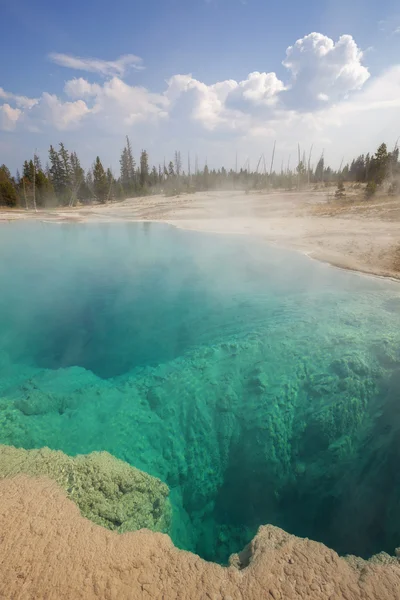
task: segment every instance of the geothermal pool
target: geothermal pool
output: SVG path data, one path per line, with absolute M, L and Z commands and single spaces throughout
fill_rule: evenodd
M 173 509 L 172 539 L 179 546 L 221 563 L 251 540 L 260 524 L 271 523 L 297 535 L 321 541 L 342 554 L 351 553 L 366 557 L 383 550 L 392 554 L 400 542 L 400 284 L 336 270 L 295 253 L 274 248 L 243 236 L 220 236 L 181 231 L 162 224 L 76 224 L 16 223 L 0 227 L 0 443 L 27 448 L 50 447 L 74 455 L 103 449 L 169 484 Z

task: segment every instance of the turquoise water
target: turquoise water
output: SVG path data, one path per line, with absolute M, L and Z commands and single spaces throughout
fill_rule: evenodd
M 242 236 L 222 236 L 192 233 L 157 224 L 67 225 L 20 223 L 0 227 L 0 442 L 28 448 L 45 446 L 74 454 L 103 449 L 165 481 L 171 489 L 174 511 L 173 540 L 177 545 L 223 563 L 250 540 L 261 523 L 273 523 L 295 534 L 320 540 L 340 552 L 368 556 L 383 549 L 391 553 L 400 543 L 400 289 L 398 284 L 332 269 L 293 252 L 276 249 Z

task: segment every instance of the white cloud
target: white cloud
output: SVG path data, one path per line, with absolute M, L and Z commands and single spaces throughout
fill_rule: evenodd
M 0 126 L 2 130 L 7 131 L 11 131 L 15 129 L 17 122 L 23 112 L 19 108 L 13 108 L 7 103 L 0 106 Z
M 322 109 L 346 98 L 350 93 L 360 89 L 369 78 L 368 69 L 361 64 L 362 53 L 351 36 L 342 36 L 337 43 L 322 34 L 312 33 L 299 40 L 287 49 L 284 65 L 289 70 L 290 80 L 286 84 L 278 78 L 274 72 L 252 72 L 242 81 L 229 80 L 207 85 L 195 79 L 190 75 L 176 75 L 169 80 L 166 95 L 178 116 L 194 119 L 202 124 L 204 128 L 213 131 L 219 129 L 240 131 L 253 126 L 253 121 L 277 118 L 276 111 L 291 110 L 307 112 L 311 110 Z
M 308 109 L 317 108 L 320 102 L 336 102 L 346 97 L 349 93 L 362 87 L 370 76 L 368 69 L 361 63 L 363 54 L 352 37 L 348 35 L 341 36 L 336 44 L 328 37 L 318 33 L 311 33 L 298 41 L 287 49 L 283 65 L 291 72 L 292 78 L 291 88 L 286 95 L 286 101 L 291 106 Z
M 228 103 L 232 106 L 240 107 L 244 105 L 263 106 L 273 106 L 277 103 L 279 93 L 286 89 L 283 82 L 279 80 L 274 72 L 268 73 L 253 72 L 249 74 L 247 79 L 238 83 L 228 96 Z
M 81 77 L 79 78 L 75 78 L 66 82 L 64 90 L 67 95 L 72 98 L 91 97 L 99 94 L 101 90 L 101 86 L 97 84 L 91 84 L 85 79 Z
M 124 55 L 113 61 L 108 61 L 95 58 L 87 58 L 79 57 L 67 54 L 51 53 L 49 57 L 51 61 L 60 66 L 76 70 L 97 73 L 104 76 L 123 76 L 127 70 L 132 68 L 136 70 L 140 70 L 144 69 L 143 62 L 141 58 L 132 54 Z
M 65 83 L 63 98 L 45 91 L 40 98 L 24 103 L 19 96 L 0 90 L 0 98 L 11 101 L 0 108 L 1 126 L 6 129 L 23 128 L 30 130 L 73 130 L 80 127 L 86 139 L 106 133 L 109 139 L 121 140 L 121 136 L 134 130 L 137 144 L 148 148 L 150 144 L 161 154 L 169 144 L 182 149 L 191 145 L 224 163 L 235 147 L 242 148 L 256 159 L 277 139 L 277 161 L 296 155 L 298 141 L 303 148 L 314 143 L 316 153 L 324 147 L 329 158 L 334 160 L 345 151 L 351 154 L 372 150 L 383 140 L 389 141 L 400 129 L 400 65 L 372 78 L 363 62 L 363 54 L 351 36 L 341 36 L 337 42 L 321 34 L 313 33 L 299 40 L 287 49 L 284 65 L 288 75 L 279 77 L 273 72 L 252 72 L 242 80 L 228 79 L 207 84 L 189 74 L 177 74 L 168 79 L 164 93 L 154 93 L 143 87 L 128 85 L 115 70 L 125 71 L 126 66 L 114 67 L 119 60 L 109 63 L 96 61 L 88 67 L 87 58 L 81 67 L 106 76 L 100 83 L 81 77 L 71 79 Z M 12 101 L 18 103 L 18 108 L 11 108 Z
M 393 33 L 396 34 L 400 34 L 400 26 L 398 26 L 398 27 L 394 29 Z
M 167 117 L 168 100 L 164 95 L 152 93 L 142 87 L 128 85 L 118 77 L 114 77 L 101 84 L 93 84 L 82 78 L 70 80 L 65 85 L 64 91 L 71 98 L 87 98 L 91 103 L 91 110 L 92 120 L 105 129 L 113 131 L 126 131 L 127 127 L 131 126 L 144 121 L 149 121 Z
M 59 130 L 64 130 L 76 128 L 79 124 L 83 117 L 89 114 L 90 110 L 83 100 L 78 100 L 74 102 L 63 102 L 55 95 L 44 92 L 40 101 L 37 112 L 40 119 L 44 125 L 52 125 Z
M 192 119 L 198 122 L 210 131 L 225 123 L 228 115 L 224 114 L 225 110 L 225 102 L 230 92 L 238 85 L 234 80 L 228 80 L 211 85 L 207 85 L 195 79 L 189 74 L 187 75 L 175 75 L 168 82 L 168 88 L 165 93 L 170 109 L 175 116 Z
M 10 92 L 5 91 L 1 86 L 0 88 L 0 97 L 1 99 L 13 101 L 18 107 L 30 109 L 38 103 L 38 99 L 30 98 L 23 96 L 14 94 Z

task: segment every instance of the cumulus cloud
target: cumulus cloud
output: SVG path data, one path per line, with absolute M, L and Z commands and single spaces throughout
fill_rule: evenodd
M 289 77 L 286 83 L 277 77 L 275 72 L 253 72 L 243 81 L 228 80 L 210 85 L 205 84 L 189 75 L 176 75 L 169 80 L 166 95 L 177 115 L 188 117 L 201 123 L 205 129 L 212 131 L 219 129 L 240 131 L 249 127 L 259 131 L 259 125 L 255 121 L 264 119 L 275 120 L 285 111 L 307 112 L 317 110 L 324 110 L 338 101 L 342 101 L 352 92 L 361 89 L 370 76 L 368 70 L 361 62 L 363 55 L 352 37 L 348 35 L 340 37 L 336 43 L 328 37 L 318 33 L 312 33 L 299 40 L 287 49 L 283 65 L 287 68 Z
M 0 99 L 9 100 L 15 102 L 17 107 L 30 109 L 38 103 L 38 99 L 33 98 L 29 98 L 25 96 L 14 94 L 10 92 L 5 91 L 1 86 L 0 89 Z
M 76 58 L 60 61 L 68 66 L 93 72 L 107 78 L 76 77 L 65 82 L 63 97 L 46 92 L 38 99 L 31 99 L 5 92 L 0 87 L 0 98 L 10 101 L 0 109 L 2 127 L 10 130 L 14 128 L 72 130 L 80 127 L 89 134 L 94 132 L 120 136 L 130 132 L 132 128 L 143 133 L 143 146 L 147 146 L 152 132 L 159 137 L 154 139 L 154 148 L 173 140 L 174 146 L 184 148 L 190 138 L 197 144 L 211 145 L 206 151 L 212 157 L 211 146 L 218 149 L 217 155 L 224 159 L 223 152 L 229 152 L 234 146 L 251 148 L 254 153 L 261 152 L 278 140 L 277 159 L 281 151 L 285 156 L 297 154 L 297 142 L 311 144 L 328 150 L 336 144 L 343 147 L 341 140 L 346 133 L 346 148 L 358 143 L 361 151 L 370 146 L 364 139 L 371 133 L 372 148 L 377 140 L 389 139 L 391 131 L 400 128 L 400 65 L 372 79 L 363 61 L 363 54 L 352 37 L 345 34 L 336 41 L 318 33 L 311 33 L 288 48 L 283 63 L 286 71 L 278 77 L 276 73 L 254 71 L 242 80 L 227 79 L 207 84 L 189 74 L 176 74 L 168 80 L 163 93 L 153 93 L 144 87 L 128 85 L 121 76 L 129 64 L 120 59 L 110 62 Z M 151 123 L 158 125 L 150 130 Z
M 7 103 L 0 106 L 0 126 L 3 131 L 11 131 L 15 129 L 17 122 L 23 112 L 19 108 L 13 108 Z
M 98 95 L 101 91 L 101 85 L 89 83 L 85 78 L 79 77 L 81 78 L 75 78 L 66 82 L 64 89 L 65 93 L 71 98 L 92 97 Z
M 113 61 L 108 61 L 100 59 L 79 57 L 67 54 L 51 53 L 49 57 L 51 61 L 60 66 L 76 70 L 97 73 L 103 76 L 123 76 L 127 70 L 132 68 L 136 70 L 140 70 L 144 69 L 143 60 L 138 56 L 131 54 L 124 55 Z
M 290 106 L 294 106 L 298 109 L 311 109 L 316 108 L 322 103 L 329 102 L 334 103 L 346 97 L 350 92 L 360 89 L 370 77 L 369 71 L 362 63 L 363 54 L 352 37 L 348 35 L 341 36 L 336 44 L 328 37 L 318 33 L 311 33 L 298 41 L 287 49 L 283 65 L 291 72 L 292 78 L 290 89 L 287 93 L 285 100 Z
M 225 104 L 227 97 L 237 84 L 232 80 L 228 80 L 211 85 L 207 85 L 197 80 L 189 74 L 187 75 L 175 75 L 168 82 L 168 88 L 165 94 L 172 115 L 192 119 L 202 124 L 203 127 L 211 131 L 227 122 L 227 116 L 234 116 L 225 114 Z
M 44 125 L 52 124 L 57 130 L 65 130 L 74 128 L 78 126 L 82 118 L 89 114 L 90 110 L 83 100 L 78 100 L 74 102 L 62 102 L 56 95 L 45 92 L 42 96 L 40 103 L 38 106 L 37 115 Z
M 278 79 L 274 72 L 267 73 L 254 72 L 249 74 L 248 78 L 236 84 L 234 88 L 230 93 L 227 99 L 228 105 L 238 108 L 243 108 L 255 106 L 271 107 L 277 105 L 279 93 L 286 89 L 284 83 Z
M 127 127 L 137 123 L 167 117 L 168 100 L 164 95 L 151 93 L 146 88 L 129 85 L 117 77 L 113 77 L 101 85 L 92 83 L 82 78 L 71 80 L 65 83 L 64 91 L 71 98 L 85 98 L 92 103 L 90 110 L 92 117 L 102 121 L 103 128 L 126 131 Z

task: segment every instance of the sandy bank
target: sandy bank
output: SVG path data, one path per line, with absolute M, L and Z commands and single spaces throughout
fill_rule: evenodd
M 400 597 L 400 561 L 383 553 L 366 562 L 360 559 L 344 559 L 321 544 L 292 536 L 273 526 L 261 527 L 258 534 L 241 555 L 237 555 L 229 568 L 206 562 L 193 554 L 175 549 L 168 536 L 144 530 L 120 535 L 93 524 L 81 516 L 78 509 L 53 482 L 47 479 L 29 479 L 24 476 L 0 481 L 0 598 L 72 600 L 82 599 L 133 600 L 140 599 L 223 600 L 284 600 L 303 599 L 314 600 L 393 600 Z
M 379 201 L 343 203 L 339 206 L 327 202 L 326 191 L 295 193 L 276 193 L 210 192 L 170 198 L 159 196 L 129 199 L 123 202 L 109 205 L 46 210 L 37 213 L 12 210 L 0 210 L 0 223 L 29 218 L 57 222 L 103 222 L 149 220 L 166 222 L 182 228 L 198 231 L 255 235 L 269 242 L 304 252 L 315 258 L 340 267 L 388 277 L 400 278 L 400 199 L 383 199 Z

